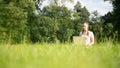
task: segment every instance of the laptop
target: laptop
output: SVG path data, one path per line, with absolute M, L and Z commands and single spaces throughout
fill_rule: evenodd
M 86 45 L 85 38 L 80 36 L 73 36 L 73 44 L 78 45 Z

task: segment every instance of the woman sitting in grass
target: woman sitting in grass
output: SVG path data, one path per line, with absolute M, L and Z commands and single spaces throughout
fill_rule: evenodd
M 84 37 L 85 39 L 86 45 L 93 45 L 94 43 L 94 35 L 92 31 L 89 31 L 89 24 L 87 22 L 83 22 L 82 27 L 83 29 L 81 33 L 80 31 L 80 36 Z

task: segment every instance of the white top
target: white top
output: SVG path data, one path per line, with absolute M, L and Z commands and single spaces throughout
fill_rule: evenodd
M 94 35 L 92 31 L 87 31 L 89 32 L 88 35 L 84 34 L 81 32 L 80 31 L 80 36 L 85 37 L 86 46 L 87 45 L 91 44 L 90 43 L 90 39 L 95 37 L 94 36 Z

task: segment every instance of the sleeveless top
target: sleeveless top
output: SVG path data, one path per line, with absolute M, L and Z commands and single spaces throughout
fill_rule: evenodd
M 89 45 L 90 43 L 90 39 L 95 37 L 94 36 L 94 35 L 92 31 L 88 31 L 88 36 L 87 34 L 83 34 L 83 32 L 80 32 L 80 36 L 84 37 L 85 39 L 86 45 Z

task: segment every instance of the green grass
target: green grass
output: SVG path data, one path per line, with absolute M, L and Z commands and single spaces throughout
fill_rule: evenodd
M 46 43 L 42 44 L 37 44 L 31 45 L 33 44 L 28 44 L 10 45 L 0 45 L 0 68 L 119 68 L 120 64 L 120 48 L 119 44 L 115 45 L 114 45 L 110 43 L 106 43 L 96 44 L 93 46 L 89 47 L 76 45 L 70 44 L 49 44 Z

